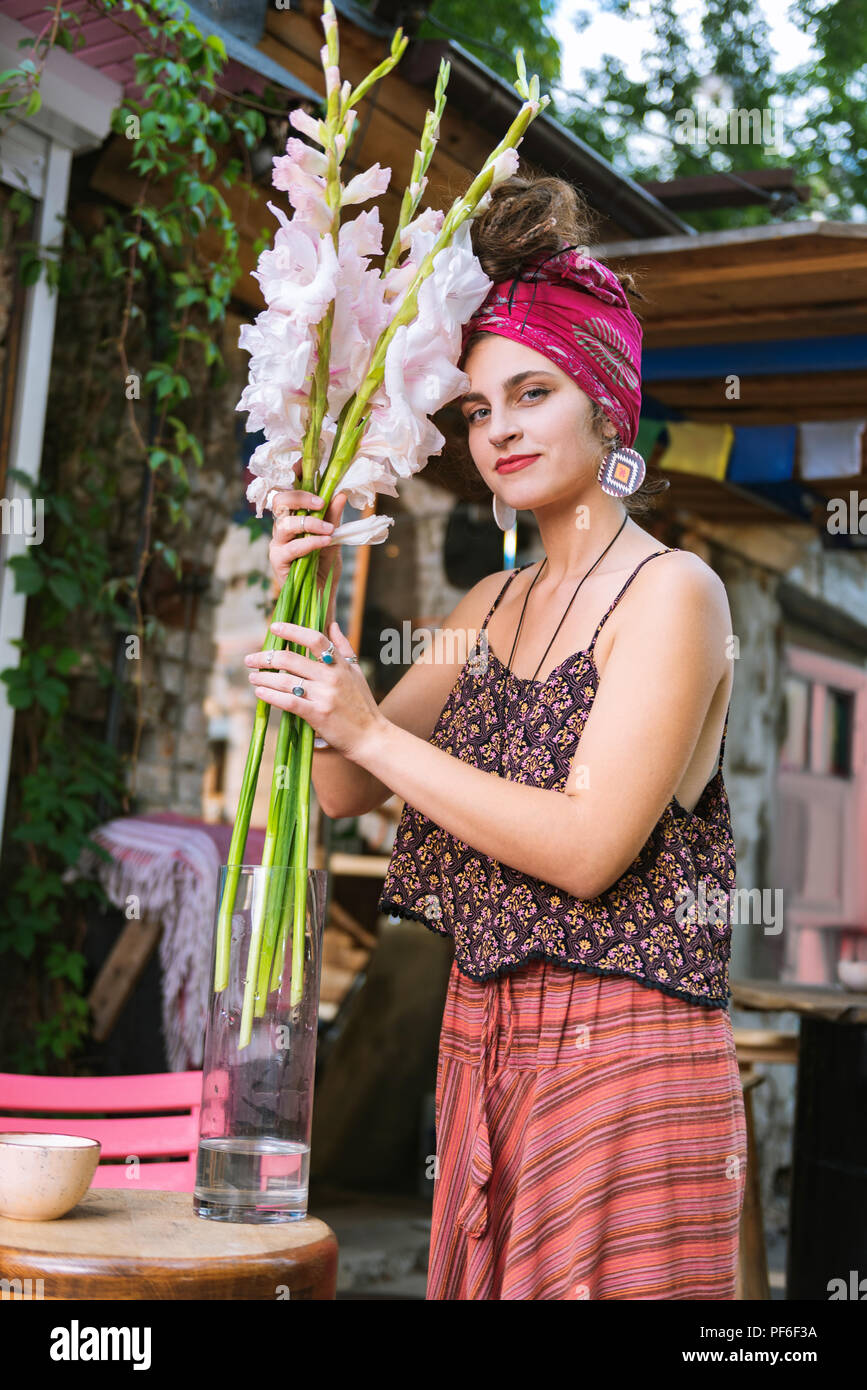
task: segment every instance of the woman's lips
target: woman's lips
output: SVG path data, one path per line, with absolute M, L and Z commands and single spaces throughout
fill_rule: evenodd
M 496 471 L 502 474 L 517 471 L 531 464 L 540 455 L 531 455 L 519 459 L 514 462 L 501 465 L 497 467 Z

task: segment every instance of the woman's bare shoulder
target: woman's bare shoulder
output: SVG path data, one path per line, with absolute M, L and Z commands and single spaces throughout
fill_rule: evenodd
M 693 551 L 677 549 L 662 556 L 660 562 L 642 568 L 642 574 L 648 576 L 643 587 L 646 593 L 652 585 L 664 589 L 716 603 L 722 612 L 728 612 L 728 599 L 724 583 L 716 571 Z
M 728 596 L 722 579 L 700 556 L 687 550 L 676 550 L 642 566 L 634 584 L 630 588 L 635 590 L 628 605 L 623 604 L 617 630 L 630 630 L 635 626 L 652 630 L 658 628 L 661 614 L 665 616 L 665 622 L 692 634 L 693 640 L 703 640 L 713 650 L 731 633 L 732 621 Z

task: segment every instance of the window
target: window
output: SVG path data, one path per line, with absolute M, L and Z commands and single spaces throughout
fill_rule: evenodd
M 849 779 L 852 775 L 855 696 L 852 691 L 840 689 L 789 671 L 784 680 L 783 742 L 780 753 L 780 766 L 782 770 Z
M 810 698 L 812 687 L 810 682 L 799 676 L 790 673 L 785 677 L 784 690 L 784 739 L 780 756 L 780 767 L 792 771 L 808 771 L 810 766 Z
M 852 692 L 828 688 L 826 693 L 821 754 L 821 766 L 818 770 L 823 774 L 848 778 L 852 772 L 852 740 L 854 709 L 854 697 Z

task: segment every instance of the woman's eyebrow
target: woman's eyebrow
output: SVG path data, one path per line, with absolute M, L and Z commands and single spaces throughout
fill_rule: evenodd
M 543 369 L 525 370 L 512 376 L 503 382 L 503 391 L 508 391 L 529 377 L 538 376 L 553 377 L 554 374 Z M 472 402 L 487 400 L 482 392 L 470 392 L 461 398 L 460 402 L 461 406 Z

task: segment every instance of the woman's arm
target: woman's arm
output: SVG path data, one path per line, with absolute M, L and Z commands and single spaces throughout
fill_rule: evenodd
M 478 628 L 507 576 L 495 573 L 482 579 L 464 596 L 437 632 L 433 660 L 421 656 L 388 694 L 380 707 L 387 719 L 419 737 L 428 739 L 476 636 Z M 274 601 L 279 596 L 293 562 L 319 548 L 317 583 L 322 588 L 330 571 L 333 579 L 324 631 L 329 633 L 336 611 L 337 591 L 342 569 L 341 549 L 327 546 L 331 531 L 340 523 L 347 495 L 338 491 L 323 517 L 306 518 L 303 524 L 294 513 L 304 509 L 319 509 L 324 505 L 319 495 L 296 488 L 278 490 L 272 499 L 275 521 L 268 555 L 274 575 Z M 378 807 L 391 796 L 391 789 L 333 747 L 314 748 L 311 777 L 320 805 L 327 816 L 334 818 L 359 815 Z M 282 655 L 273 659 L 279 667 Z
M 479 627 L 504 582 L 504 574 L 495 572 L 477 583 L 459 602 L 436 632 L 432 655 L 422 654 L 389 692 L 378 707 L 383 719 L 420 740 L 428 739 L 474 643 Z M 321 809 L 331 818 L 361 815 L 379 806 L 392 795 L 392 789 L 376 775 L 334 749 L 313 750 L 312 780 Z
M 565 793 L 525 786 L 471 766 L 393 724 L 382 714 L 353 752 L 353 759 L 437 825 L 479 852 L 585 900 L 606 890 L 637 856 L 673 796 L 692 757 L 716 688 L 727 675 L 728 606 L 722 581 L 701 561 L 691 556 L 639 576 L 618 607 L 617 635 L 572 764 Z

